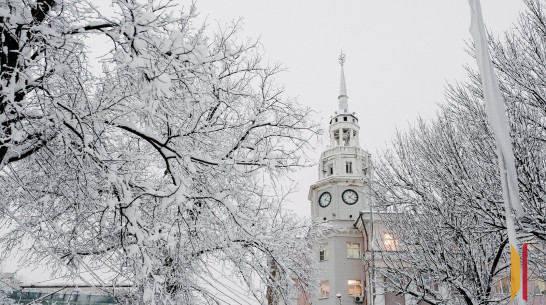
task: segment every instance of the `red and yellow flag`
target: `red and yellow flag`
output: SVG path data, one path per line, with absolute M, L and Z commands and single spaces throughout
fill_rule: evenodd
M 521 283 L 520 282 L 521 276 L 520 257 L 517 251 L 512 244 L 510 245 L 511 251 L 511 300 L 516 296 L 521 287 Z

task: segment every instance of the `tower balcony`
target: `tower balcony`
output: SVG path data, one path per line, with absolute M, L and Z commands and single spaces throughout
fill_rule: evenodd
M 328 149 L 322 152 L 321 156 L 321 160 L 323 160 L 332 156 L 337 155 L 356 155 L 366 157 L 368 157 L 369 154 L 363 149 L 359 147 L 353 146 L 337 146 Z

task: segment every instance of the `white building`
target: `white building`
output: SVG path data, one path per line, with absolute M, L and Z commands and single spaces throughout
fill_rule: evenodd
M 377 217 L 372 223 L 370 187 L 369 183 L 372 170 L 369 153 L 360 147 L 358 118 L 354 112 L 350 112 L 343 68 L 345 58 L 343 53 L 340 57 L 341 71 L 340 90 L 338 98 L 339 107 L 329 123 L 330 146 L 321 154 L 318 172 L 318 181 L 310 187 L 308 198 L 311 202 L 312 217 L 331 222 L 336 228 L 315 250 L 319 261 L 321 290 L 318 296 L 310 301 L 315 305 L 364 304 L 386 305 L 393 304 L 412 304 L 407 297 L 390 292 L 384 292 L 382 277 L 374 276 L 373 269 L 381 267 L 381 262 L 373 255 L 370 242 L 372 234 L 388 245 L 395 247 L 395 241 L 383 232 Z M 375 297 L 372 301 L 372 286 L 375 286 Z M 375 277 L 375 284 L 370 280 Z

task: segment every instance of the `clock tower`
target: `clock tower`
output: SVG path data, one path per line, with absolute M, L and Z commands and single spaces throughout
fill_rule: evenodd
M 344 72 L 345 55 L 341 53 L 339 60 L 341 67 L 340 92 L 338 98 L 338 109 L 329 121 L 330 146 L 320 155 L 318 174 L 318 181 L 310 187 L 308 198 L 311 202 L 311 213 L 313 218 L 332 223 L 335 228 L 321 243 L 316 245 L 316 256 L 319 262 L 320 274 L 320 292 L 317 297 L 312 300 L 312 305 L 329 305 L 365 303 L 367 298 L 365 292 L 365 266 L 362 259 L 363 251 L 367 249 L 366 239 L 362 231 L 354 226 L 361 213 L 369 213 L 370 206 L 369 179 L 371 173 L 370 154 L 359 146 L 359 134 L 360 130 L 358 118 L 355 113 L 349 111 L 348 100 Z

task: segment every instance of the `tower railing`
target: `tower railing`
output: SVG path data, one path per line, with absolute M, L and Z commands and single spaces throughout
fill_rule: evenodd
M 352 154 L 361 155 L 365 156 L 367 154 L 365 150 L 359 147 L 349 146 L 337 146 L 328 149 L 322 152 L 321 157 L 321 159 L 324 158 L 339 154 Z

